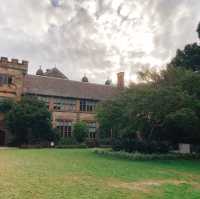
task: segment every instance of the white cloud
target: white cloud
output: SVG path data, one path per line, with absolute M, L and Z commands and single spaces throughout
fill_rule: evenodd
M 159 68 L 165 64 L 174 55 L 177 48 L 182 48 L 186 43 L 196 41 L 197 37 L 195 32 L 197 24 L 200 19 L 200 1 L 196 0 L 152 0 L 146 1 L 134 0 L 46 0 L 1 0 L 0 15 L 1 22 L 0 25 L 0 56 L 16 57 L 22 59 L 26 59 L 30 61 L 30 65 L 29 69 L 30 73 L 35 73 L 39 65 L 43 65 L 44 69 L 56 65 L 60 69 L 71 79 L 80 80 L 84 73 L 88 74 L 89 78 L 92 82 L 96 82 L 103 83 L 108 76 L 114 78 L 116 72 L 122 70 L 126 72 L 126 80 L 136 79 L 136 72 L 146 67 L 155 67 Z

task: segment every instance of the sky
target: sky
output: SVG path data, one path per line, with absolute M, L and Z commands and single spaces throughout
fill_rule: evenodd
M 71 80 L 80 80 L 85 73 L 90 82 L 103 83 L 109 78 L 116 83 L 116 72 L 125 71 L 125 77 L 126 83 L 133 81 L 137 81 L 137 72 L 148 69 L 158 70 L 162 69 L 170 60 L 175 55 L 177 48 L 182 49 L 186 43 L 198 42 L 196 31 L 197 24 L 200 20 L 200 0 L 0 0 L 0 56 L 29 60 L 29 73 L 34 74 L 40 65 L 45 70 L 56 66 L 60 70 Z

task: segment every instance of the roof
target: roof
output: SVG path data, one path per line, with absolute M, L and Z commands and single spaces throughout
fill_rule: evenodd
M 43 95 L 49 96 L 66 97 L 76 98 L 83 99 L 104 100 L 109 98 L 113 96 L 118 93 L 119 90 L 116 87 L 105 85 L 82 82 L 75 81 L 59 78 L 42 76 L 30 75 L 26 75 L 25 77 L 24 88 L 23 92 L 26 94 Z
M 55 77 L 59 78 L 68 79 L 64 74 L 55 67 L 51 69 L 47 69 L 46 73 L 45 71 L 43 75 L 46 76 L 51 77 Z

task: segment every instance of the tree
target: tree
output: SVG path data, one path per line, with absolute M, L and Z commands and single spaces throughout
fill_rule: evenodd
M 6 124 L 8 128 L 13 135 L 14 137 L 15 143 L 19 145 L 23 144 L 27 144 L 31 143 L 32 144 L 36 143 L 40 142 L 39 143 L 52 140 L 56 137 L 51 125 L 51 114 L 44 103 L 37 100 L 36 98 L 25 97 L 19 102 L 15 103 L 7 113 L 6 112 L 5 118 Z
M 167 70 L 159 72 L 161 73 L 152 76 L 157 78 L 151 78 L 148 73 L 148 79 L 146 78 L 146 84 L 133 85 L 111 100 L 103 102 L 97 109 L 97 117 L 101 127 L 107 127 L 108 132 L 110 128 L 113 128 L 114 136 L 120 138 L 121 140 L 129 138 L 130 139 L 137 139 L 149 141 L 155 140 L 156 141 L 160 141 L 167 140 L 171 142 L 177 142 L 182 140 L 185 135 L 184 129 L 187 125 L 187 134 L 194 134 L 194 128 L 189 124 L 193 121 L 200 121 L 200 105 L 199 90 L 200 74 L 185 70 L 185 69 L 168 68 Z M 173 136 L 166 136 L 166 132 L 170 134 L 166 125 L 171 125 L 172 123 L 166 123 L 168 117 L 172 116 L 176 116 L 181 113 L 184 117 L 183 110 L 192 110 L 190 111 L 184 112 L 191 116 L 181 120 L 175 120 L 179 122 L 179 128 L 181 133 L 179 138 L 173 141 Z M 192 117 L 191 111 L 196 116 Z M 200 130 L 199 125 L 195 128 Z M 195 134 L 196 138 L 199 137 Z
M 200 39 L 200 21 L 197 28 L 197 31 L 199 39 Z
M 171 65 L 175 67 L 179 67 L 193 70 L 194 71 L 200 71 L 200 46 L 196 43 L 192 43 L 194 44 L 189 44 L 185 46 L 184 50 L 177 49 L 176 56 L 174 57 L 169 65 Z M 200 22 L 197 29 L 197 32 L 200 40 Z
M 175 58 L 173 58 L 170 64 L 171 65 L 173 65 L 175 67 L 180 67 L 193 70 L 194 71 L 199 71 L 200 69 L 200 46 L 196 43 L 192 43 L 194 44 L 189 44 L 185 46 L 184 50 L 179 50 L 178 48 Z
M 199 126 L 199 121 L 200 121 L 198 117 L 194 111 L 188 108 L 183 108 L 181 109 L 180 109 L 167 115 L 165 119 L 166 135 L 167 139 L 173 140 L 176 143 L 181 142 L 185 142 L 187 143 L 192 142 L 199 141 L 200 135 L 198 134 Z
M 10 110 L 15 104 L 13 100 L 4 100 L 0 102 L 0 111 L 1 113 L 5 113 L 9 111 L 10 111 Z
M 85 141 L 85 140 L 88 135 L 89 131 L 86 123 L 84 122 L 78 122 L 74 124 L 73 129 L 73 134 L 77 142 L 81 143 Z

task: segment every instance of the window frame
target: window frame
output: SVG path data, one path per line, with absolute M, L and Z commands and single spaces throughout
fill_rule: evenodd
M 12 76 L 8 74 L 0 73 L 0 86 L 7 85 L 7 86 L 11 85 L 13 80 L 13 76 Z
M 88 134 L 88 138 L 94 140 L 96 139 L 97 127 L 97 122 L 87 122 L 88 130 L 89 131 Z
M 72 137 L 72 133 L 73 129 L 72 130 L 73 125 L 72 120 L 62 119 L 56 119 L 56 128 L 58 129 L 61 136 L 61 137 L 65 138 L 68 137 Z
M 95 111 L 97 102 L 93 100 L 81 99 L 80 102 L 80 112 L 94 112 Z

